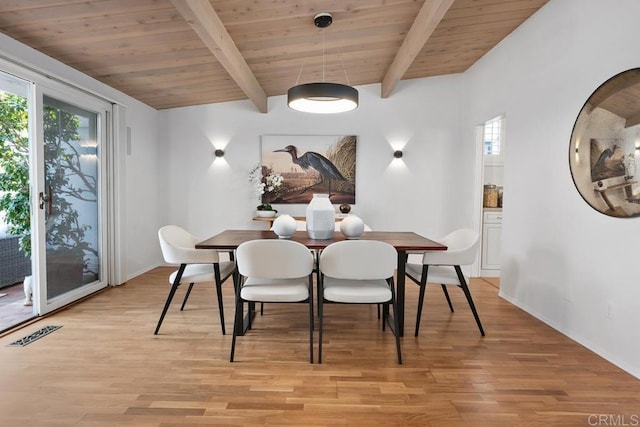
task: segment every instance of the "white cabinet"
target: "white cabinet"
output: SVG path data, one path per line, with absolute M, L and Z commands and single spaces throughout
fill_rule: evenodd
M 483 217 L 483 230 L 482 243 L 481 266 L 482 270 L 500 270 L 500 256 L 501 232 L 502 212 L 496 211 L 485 211 Z

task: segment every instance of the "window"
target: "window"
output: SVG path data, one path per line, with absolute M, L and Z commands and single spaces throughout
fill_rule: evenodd
M 494 162 L 501 162 L 504 146 L 504 116 L 500 116 L 485 122 L 484 128 L 484 137 L 483 135 L 485 161 Z

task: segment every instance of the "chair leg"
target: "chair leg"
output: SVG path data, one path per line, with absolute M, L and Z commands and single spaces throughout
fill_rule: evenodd
M 321 364 L 322 362 L 322 353 L 323 331 L 323 300 L 324 302 L 323 294 L 321 294 L 322 290 L 322 278 L 318 283 L 319 296 L 318 297 L 318 305 L 319 327 L 319 336 L 318 359 L 318 363 Z
M 188 288 L 181 306 L 180 311 L 184 311 L 183 310 L 190 295 L 192 289 L 194 285 L 194 283 L 190 283 Z
M 454 309 L 452 305 L 448 291 L 445 284 L 441 284 L 442 289 L 444 293 L 449 306 L 451 312 L 454 312 Z
M 179 287 L 182 276 L 186 267 L 186 264 L 181 264 L 177 273 L 166 301 L 162 312 L 156 328 L 153 335 L 157 335 L 162 323 L 177 289 Z
M 222 291 L 222 280 L 220 274 L 220 267 L 218 263 L 213 263 L 214 271 L 214 277 L 216 288 L 218 305 L 222 334 L 226 335 L 225 323 L 224 318 L 224 313 Z
M 309 342 L 309 351 L 310 363 L 313 364 L 313 341 L 314 319 L 314 311 L 313 288 L 313 280 L 312 275 L 309 278 L 309 288 L 308 293 L 309 291 L 309 335 L 310 333 Z
M 388 319 L 388 304 L 384 304 L 383 306 L 382 315 L 382 330 L 385 331 L 386 329 L 386 323 Z M 378 310 L 380 310 L 380 304 L 376 304 L 378 305 Z
M 220 283 L 216 283 L 217 298 L 218 302 L 219 314 L 222 332 L 223 335 L 226 335 L 226 332 L 224 316 L 223 300 L 222 291 L 222 284 Z
M 235 348 L 237 336 L 241 333 L 243 326 L 243 306 L 242 302 L 240 298 L 240 281 L 241 279 L 238 274 L 237 276 L 234 276 L 234 284 L 236 289 L 235 296 L 235 311 L 233 332 L 231 348 L 230 353 L 230 362 L 234 361 Z
M 417 337 L 419 333 L 419 328 L 421 319 L 421 315 L 423 307 L 424 297 L 426 288 L 428 269 L 428 265 L 423 265 L 422 273 L 420 283 L 418 284 L 420 288 L 419 293 L 418 305 L 416 318 L 415 331 L 414 336 Z
M 461 285 L 461 287 L 466 297 L 475 319 L 482 336 L 486 336 L 483 328 L 479 317 L 472 299 L 472 297 L 469 289 L 463 274 L 462 273 L 460 266 L 454 266 Z

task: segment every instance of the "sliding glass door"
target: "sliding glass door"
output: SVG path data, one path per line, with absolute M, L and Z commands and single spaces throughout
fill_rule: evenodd
M 35 253 L 38 312 L 43 314 L 75 300 L 106 286 L 105 213 L 105 157 L 111 104 L 84 93 L 66 88 L 62 90 L 51 87 L 36 86 L 34 99 L 36 146 L 32 160 L 33 203 L 35 224 L 34 235 Z

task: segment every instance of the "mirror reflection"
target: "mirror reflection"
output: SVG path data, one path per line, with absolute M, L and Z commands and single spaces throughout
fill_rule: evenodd
M 631 69 L 615 76 L 605 82 L 592 94 L 584 105 L 575 122 L 571 138 L 569 155 L 571 172 L 576 187 L 583 198 L 593 208 L 606 215 L 617 217 L 631 217 L 640 216 L 640 178 L 637 174 L 640 155 L 640 69 Z

